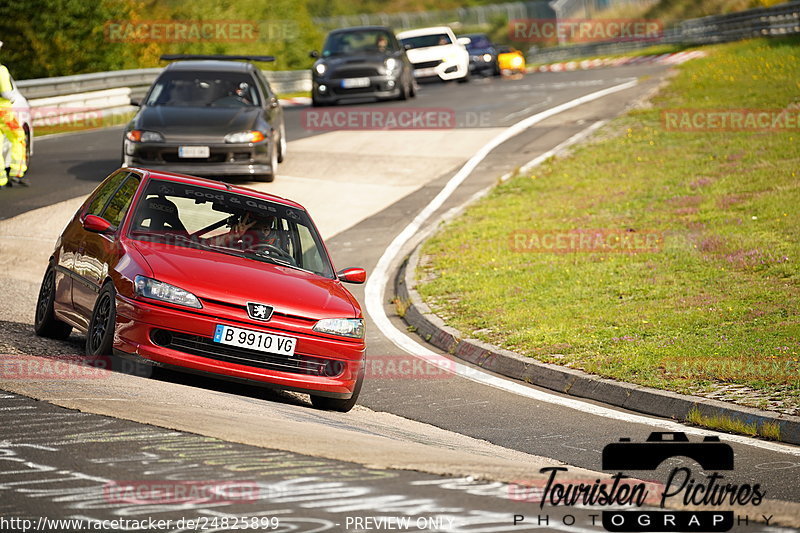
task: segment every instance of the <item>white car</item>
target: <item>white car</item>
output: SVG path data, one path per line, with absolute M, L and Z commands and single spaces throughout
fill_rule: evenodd
M 26 138 L 26 159 L 29 166 L 30 160 L 33 151 L 33 128 L 30 105 L 27 100 L 19 91 L 15 82 L 12 77 L 11 82 L 14 96 L 13 109 L 17 119 L 25 132 Z M 10 161 L 11 142 L 3 136 L 2 146 L 4 162 L 8 165 Z
M 418 29 L 401 32 L 396 35 L 407 50 L 407 55 L 414 69 L 415 78 L 426 78 L 438 76 L 442 81 L 457 80 L 462 83 L 468 81 L 470 73 L 469 69 L 470 55 L 465 45 L 469 43 L 469 38 L 457 39 L 452 30 L 447 26 Z

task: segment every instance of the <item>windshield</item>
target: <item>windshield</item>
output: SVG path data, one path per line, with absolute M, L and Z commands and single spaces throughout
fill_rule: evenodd
M 412 37 L 402 39 L 402 43 L 411 48 L 420 48 L 452 44 L 452 42 L 448 35 L 444 33 L 439 33 L 435 34 L 423 35 Z
M 469 50 L 482 50 L 487 49 L 492 47 L 492 44 L 489 40 L 485 35 L 467 35 L 466 37 L 470 38 L 470 43 L 466 45 Z
M 226 72 L 185 72 L 173 71 L 162 74 L 155 83 L 148 95 L 145 105 L 150 106 L 215 107 L 240 107 L 261 105 L 253 78 L 248 73 Z
M 262 199 L 194 185 L 157 180 L 152 180 L 139 201 L 133 217 L 130 235 L 134 239 L 186 247 L 196 247 L 303 270 L 329 278 L 333 278 L 333 270 L 319 236 L 305 211 Z
M 397 46 L 391 36 L 387 31 L 378 29 L 362 30 L 331 33 L 326 40 L 322 54 L 324 58 L 332 55 L 374 52 L 382 53 L 385 52 L 394 52 L 398 50 Z

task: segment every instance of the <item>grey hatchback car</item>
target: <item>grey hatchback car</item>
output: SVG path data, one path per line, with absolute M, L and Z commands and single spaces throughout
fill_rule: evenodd
M 268 56 L 162 56 L 166 60 L 175 60 L 157 78 L 142 101 L 132 103 L 141 107 L 124 132 L 121 165 L 210 177 L 246 176 L 263 181 L 273 181 L 277 173 L 277 167 L 286 155 L 286 139 L 283 111 L 276 96 L 262 72 L 248 61 L 265 61 L 274 59 Z

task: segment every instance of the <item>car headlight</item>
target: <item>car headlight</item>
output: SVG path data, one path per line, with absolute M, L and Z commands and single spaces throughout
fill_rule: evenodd
M 127 139 L 134 142 L 164 142 L 164 137 L 158 132 L 153 131 L 137 130 L 132 130 L 126 133 Z
M 325 64 L 326 63 L 319 62 L 321 63 L 317 63 L 314 67 L 315 72 L 319 75 L 321 76 L 326 72 L 327 68 Z
M 202 308 L 202 304 L 195 295 L 183 289 L 145 276 L 137 275 L 134 280 L 136 293 L 144 297 L 194 308 Z
M 393 71 L 397 65 L 397 63 L 396 59 L 392 58 L 387 58 L 385 61 L 385 67 L 387 71 Z
M 523 62 L 523 58 L 519 56 L 515 56 L 511 61 L 512 66 L 517 67 L 521 66 Z
M 364 324 L 363 319 L 345 318 L 336 318 L 334 319 L 325 319 L 318 321 L 313 330 L 317 332 L 346 337 L 357 338 L 364 338 Z
M 224 137 L 224 141 L 227 143 L 254 143 L 263 141 L 266 138 L 263 132 L 252 130 L 254 131 L 246 131 L 231 133 Z
M 492 59 L 492 55 L 487 53 L 482 56 L 484 61 L 486 62 L 490 62 Z

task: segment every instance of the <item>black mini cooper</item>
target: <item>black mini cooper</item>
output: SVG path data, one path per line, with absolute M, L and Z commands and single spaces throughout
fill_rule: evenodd
M 404 100 L 415 95 L 416 89 L 412 68 L 404 49 L 390 28 L 381 26 L 365 26 L 338 29 L 328 34 L 322 52 L 312 51 L 310 56 L 317 59 L 312 68 L 312 106 L 333 105 L 345 99 L 360 99 L 364 98 Z

